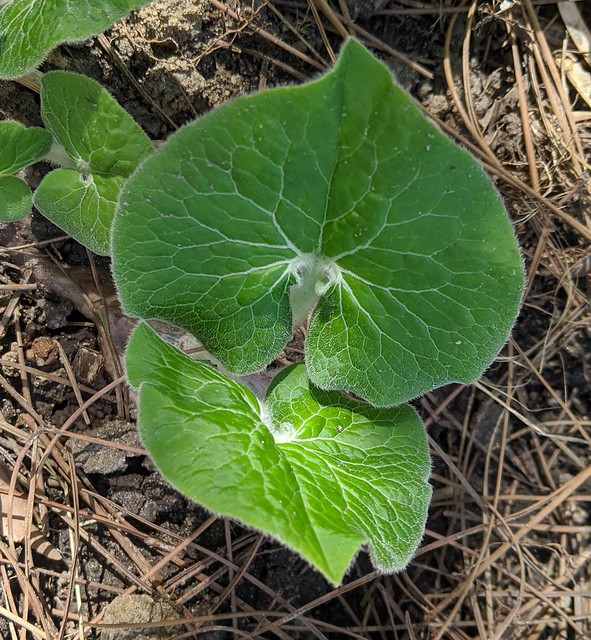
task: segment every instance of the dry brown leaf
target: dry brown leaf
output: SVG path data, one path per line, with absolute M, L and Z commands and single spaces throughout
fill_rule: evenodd
M 14 542 L 19 543 L 23 543 L 27 537 L 27 499 L 15 495 L 11 501 L 8 494 L 10 482 L 10 478 L 4 469 L 0 465 L 0 535 L 4 537 L 8 537 L 8 514 L 10 509 L 12 524 L 12 533 Z M 61 553 L 55 548 L 39 529 L 32 525 L 28 543 L 31 548 L 38 553 L 53 561 L 58 561 L 63 560 Z
M 591 67 L 591 33 L 584 20 L 577 5 L 573 2 L 562 2 L 557 4 L 560 14 L 570 36 L 578 50 L 587 64 Z
M 570 54 L 566 54 L 563 60 L 560 55 L 556 56 L 557 65 L 563 68 L 569 81 L 574 88 L 587 105 L 591 108 L 591 72 L 587 71 L 582 63 Z

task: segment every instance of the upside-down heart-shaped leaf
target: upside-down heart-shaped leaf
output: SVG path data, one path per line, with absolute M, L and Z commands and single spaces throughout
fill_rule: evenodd
M 306 361 L 311 381 L 325 389 L 347 389 L 380 406 L 394 405 L 451 381 L 472 382 L 490 364 L 506 340 L 519 308 L 523 282 L 522 260 L 500 196 L 476 160 L 426 120 L 383 65 L 355 40 L 347 41 L 334 68 L 322 78 L 299 87 L 280 88 L 234 100 L 180 130 L 129 179 L 122 193 L 113 238 L 114 272 L 124 310 L 139 317 L 164 319 L 193 332 L 210 352 L 235 374 L 260 370 L 278 355 L 292 334 L 292 324 L 303 321 L 314 308 L 306 343 Z
M 118 196 L 123 182 L 144 158 L 152 152 L 152 146 L 147 136 L 123 108 L 96 82 L 83 76 L 67 72 L 55 71 L 43 75 L 41 97 L 42 115 L 47 127 L 62 147 L 75 168 L 59 168 L 46 176 L 35 192 L 34 203 L 42 214 L 73 237 L 96 253 L 106 255 L 110 253 L 110 232 Z
M 14 78 L 29 72 L 39 65 L 52 48 L 63 42 L 81 41 L 102 31 L 137 7 L 147 3 L 130 0 L 103 0 L 99 3 L 88 0 L 4 0 L 0 5 L 0 78 Z
M 378 409 L 335 392 L 324 392 L 310 385 L 303 365 L 295 365 L 282 372 L 273 383 L 263 404 L 246 388 L 224 376 L 211 367 L 194 361 L 162 340 L 143 323 L 133 333 L 125 360 L 130 383 L 139 389 L 139 430 L 144 444 L 165 477 L 184 494 L 216 512 L 227 515 L 274 536 L 309 560 L 333 583 L 339 583 L 361 545 L 367 543 L 373 563 L 386 573 L 400 570 L 407 565 L 422 538 L 431 492 L 427 482 L 430 464 L 425 430 L 415 411 L 407 405 L 391 409 Z

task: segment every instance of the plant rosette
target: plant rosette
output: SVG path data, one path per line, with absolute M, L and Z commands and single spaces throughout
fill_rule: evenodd
M 63 167 L 54 170 L 45 177 L 34 194 L 34 203 L 39 212 L 67 233 L 97 254 L 106 255 L 110 252 L 111 229 L 117 200 L 123 184 L 142 160 L 153 152 L 150 140 L 128 113 L 96 81 L 74 73 L 62 71 L 53 71 L 43 75 L 41 82 L 41 113 L 46 126 L 53 136 L 55 143 L 49 158 Z
M 178 131 L 128 179 L 122 190 L 112 232 L 113 270 L 124 311 L 139 318 L 164 320 L 192 332 L 217 361 L 237 376 L 259 371 L 275 359 L 289 341 L 295 326 L 308 322 L 304 363 L 280 376 L 263 402 L 217 371 L 192 362 L 141 325 L 132 338 L 126 359 L 131 384 L 139 388 L 139 427 L 146 446 L 165 476 L 187 496 L 281 539 L 302 554 L 334 582 L 339 582 L 360 545 L 366 542 L 375 565 L 384 571 L 399 571 L 410 560 L 423 534 L 427 510 L 429 461 L 423 428 L 412 409 L 398 405 L 449 382 L 471 383 L 490 365 L 507 339 L 519 309 L 524 277 L 519 249 L 500 196 L 479 164 L 428 121 L 393 79 L 390 71 L 355 40 L 348 40 L 331 72 L 300 87 L 279 88 L 234 100 Z M 355 401 L 339 392 L 350 392 L 372 404 Z

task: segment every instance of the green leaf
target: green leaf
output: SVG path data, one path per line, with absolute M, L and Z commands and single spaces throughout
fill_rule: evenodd
M 25 181 L 15 176 L 5 175 L 0 175 L 0 221 L 5 222 L 11 222 L 22 219 L 31 211 L 32 203 L 32 193 Z
M 361 545 L 367 543 L 373 563 L 384 572 L 400 571 L 407 565 L 422 538 L 431 491 L 427 482 L 430 464 L 425 429 L 413 409 L 409 405 L 390 409 L 377 409 L 334 392 L 319 391 L 309 384 L 303 364 L 290 367 L 276 378 L 263 404 L 248 390 L 210 367 L 192 360 L 162 340 L 144 323 L 133 333 L 125 360 L 130 383 L 139 389 L 139 429 L 144 444 L 165 477 L 184 494 L 216 512 L 235 518 L 280 540 L 310 561 L 333 583 L 339 583 Z
M 48 153 L 51 146 L 51 135 L 44 129 L 32 127 L 28 128 L 16 122 L 3 120 L 0 124 L 0 174 L 7 174 L 14 173 L 25 167 L 38 161 Z
M 67 42 L 82 41 L 102 31 L 134 9 L 147 3 L 130 0 L 104 0 L 100 2 L 93 2 L 89 0 L 5 0 L 0 7 L 0 78 L 14 78 L 32 71 L 42 62 L 49 51 L 60 43 Z
M 42 214 L 77 240 L 98 254 L 108 255 L 110 248 L 110 231 L 119 192 L 124 181 L 144 158 L 152 152 L 151 143 L 141 129 L 120 105 L 96 82 L 83 76 L 67 72 L 56 71 L 45 74 L 42 80 L 41 105 L 43 118 L 46 125 L 77 169 L 59 169 L 47 175 L 35 192 L 34 203 Z
M 125 311 L 143 318 L 159 317 L 193 332 L 210 352 L 235 374 L 260 370 L 277 356 L 292 335 L 292 323 L 303 321 L 315 306 L 306 343 L 306 362 L 312 382 L 325 389 L 347 389 L 380 406 L 395 405 L 450 381 L 473 382 L 491 362 L 507 339 L 519 308 L 524 276 L 520 253 L 499 195 L 477 161 L 428 122 L 382 64 L 355 40 L 346 42 L 335 68 L 318 80 L 299 87 L 280 88 L 234 100 L 179 131 L 125 183 L 114 228 L 114 272 Z

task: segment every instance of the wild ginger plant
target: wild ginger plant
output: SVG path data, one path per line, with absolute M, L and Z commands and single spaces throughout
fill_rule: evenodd
M 392 77 L 390 71 L 355 40 L 348 40 L 331 72 L 303 86 L 275 89 L 235 99 L 180 130 L 141 165 L 123 186 L 112 231 L 113 269 L 123 307 L 131 316 L 168 321 L 194 334 L 225 371 L 239 376 L 262 370 L 282 352 L 297 325 L 306 324 L 305 364 L 294 365 L 277 376 L 263 399 L 211 366 L 193 361 L 141 322 L 131 339 L 125 361 L 130 383 L 139 390 L 139 430 L 148 451 L 166 478 L 184 494 L 216 512 L 236 518 L 283 541 L 338 584 L 361 545 L 366 544 L 374 564 L 385 573 L 400 570 L 410 561 L 423 535 L 430 496 L 428 447 L 420 418 L 405 402 L 448 382 L 473 383 L 491 363 L 507 339 L 519 309 L 524 277 L 520 253 L 500 196 L 478 162 L 428 122 Z
M 110 242 L 110 229 L 119 192 L 123 182 L 142 159 L 152 151 L 151 143 L 141 129 L 117 102 L 95 81 L 73 73 L 56 71 L 41 76 L 41 111 L 47 130 L 28 128 L 9 122 L 0 122 L 0 221 L 8 222 L 24 218 L 32 208 L 32 194 L 27 184 L 11 174 L 26 166 L 44 158 L 62 167 L 47 176 L 35 193 L 34 204 L 41 213 L 77 240 L 96 253 L 108 254 Z M 78 42 L 98 33 L 146 2 L 131 0 L 106 0 L 100 4 L 84 0 L 11 0 L 0 4 L 0 79 L 13 79 L 33 72 L 52 48 L 64 42 Z
M 97 254 L 108 255 L 110 250 L 110 235 L 117 202 L 122 185 L 144 158 L 151 154 L 153 149 L 150 140 L 135 121 L 100 84 L 81 75 L 63 71 L 53 71 L 43 75 L 41 82 L 41 112 L 44 122 L 54 141 L 50 159 L 61 166 L 45 176 L 34 195 L 34 203 L 39 212 L 67 233 Z
M 33 199 L 42 213 L 96 253 L 112 254 L 114 275 L 124 311 L 141 319 L 162 319 L 196 335 L 219 368 L 195 361 L 159 337 L 144 321 L 138 325 L 128 345 L 126 365 L 129 381 L 139 392 L 139 430 L 146 448 L 165 477 L 184 494 L 211 509 L 269 533 L 301 554 L 334 583 L 340 582 L 360 547 L 366 544 L 374 565 L 384 572 L 401 571 L 411 559 L 423 535 L 431 495 L 427 438 L 420 418 L 407 401 L 449 382 L 473 383 L 492 362 L 507 339 L 519 309 L 524 277 L 519 249 L 500 196 L 478 163 L 427 120 L 393 79 L 389 70 L 355 40 L 348 40 L 331 72 L 303 86 L 279 88 L 233 100 L 178 131 L 153 155 L 148 137 L 96 82 L 67 72 L 51 72 L 42 79 L 42 116 L 55 142 L 48 156 L 64 166 L 45 177 Z M 8 155 L 0 153 L 0 205 L 4 187 L 20 180 L 10 174 L 49 153 L 50 133 L 0 123 L 0 140 L 15 138 Z M 275 360 L 301 325 L 306 327 L 305 360 L 277 374 L 264 397 L 258 397 L 235 378 L 260 371 Z M 11 44 L 8 16 L 19 7 L 39 8 L 42 3 L 17 1 L 0 8 L 0 76 L 20 73 L 14 53 L 25 44 Z M 19 206 L 5 209 L 5 221 L 25 214 L 30 204 L 19 182 Z M 70 5 L 64 0 L 46 8 Z

